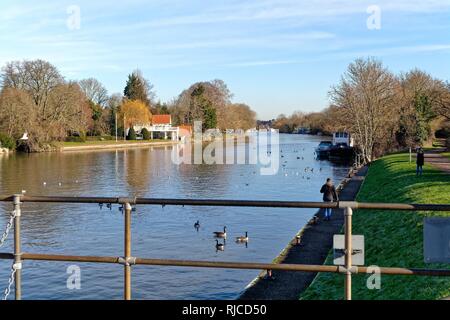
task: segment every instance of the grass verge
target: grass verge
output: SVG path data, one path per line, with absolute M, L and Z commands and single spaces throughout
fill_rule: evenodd
M 86 146 L 91 146 L 102 145 L 100 146 L 111 145 L 111 146 L 118 145 L 136 143 L 162 142 L 167 141 L 165 142 L 170 142 L 170 140 L 156 139 L 152 139 L 154 140 L 120 140 L 116 142 L 117 141 L 111 140 L 97 141 L 75 142 L 59 142 L 55 143 L 56 146 L 61 147 L 67 147 Z
M 450 216 L 450 213 L 438 212 L 425 212 L 358 210 L 354 213 L 353 222 L 353 233 L 365 235 L 365 264 L 387 267 L 429 268 L 448 269 L 449 265 L 439 264 L 425 264 L 423 258 L 423 219 L 427 216 Z M 428 165 L 424 167 L 424 174 L 421 178 L 415 176 L 415 163 L 410 164 L 408 154 L 396 154 L 381 158 L 373 163 L 357 197 L 357 201 L 374 202 L 423 203 L 450 203 L 450 176 L 435 169 Z M 406 276 L 385 275 L 381 277 L 381 290 L 369 290 L 366 285 L 368 275 L 362 274 L 353 276 L 353 299 L 437 299 L 450 296 L 450 277 Z M 303 300 L 316 299 L 343 299 L 344 287 L 344 279 L 342 275 L 327 273 L 323 273 L 318 275 L 309 288 L 299 298 Z M 332 264 L 332 256 L 330 252 L 325 264 Z

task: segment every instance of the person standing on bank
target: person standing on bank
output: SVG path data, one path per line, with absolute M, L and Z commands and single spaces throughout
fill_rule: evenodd
M 416 158 L 416 176 L 421 176 L 423 172 L 424 158 L 424 153 L 422 148 L 418 148 Z
M 323 200 L 324 202 L 328 202 L 339 201 L 338 196 L 335 188 L 331 179 L 332 178 L 327 178 L 326 182 L 321 188 L 320 192 L 323 193 Z M 331 219 L 332 209 L 330 208 L 325 208 L 325 220 L 328 221 Z

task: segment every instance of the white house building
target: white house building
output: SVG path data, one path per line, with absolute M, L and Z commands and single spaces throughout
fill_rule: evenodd
M 154 136 L 154 132 L 162 132 L 164 135 L 164 139 L 168 139 L 170 134 L 171 140 L 175 141 L 179 141 L 179 127 L 172 127 L 171 115 L 152 115 L 152 123 L 150 124 L 137 125 L 133 126 L 134 130 L 139 134 L 145 127 L 149 131 L 152 140 Z

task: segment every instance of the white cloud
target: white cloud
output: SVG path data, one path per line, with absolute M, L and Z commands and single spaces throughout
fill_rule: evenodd
M 330 19 L 334 17 L 356 14 L 365 14 L 368 6 L 374 4 L 373 0 L 290 0 L 276 0 L 262 1 L 254 0 L 234 3 L 219 7 L 205 5 L 203 10 L 199 13 L 195 14 L 174 16 L 146 21 L 128 25 L 126 28 L 131 29 L 180 26 L 185 25 L 214 24 L 235 22 L 276 20 L 291 19 L 303 19 L 310 22 L 319 21 L 325 18 Z M 450 9 L 450 0 L 433 0 L 429 1 L 417 0 L 379 0 L 375 3 L 382 8 L 382 12 L 395 12 L 399 13 L 418 12 L 439 12 Z

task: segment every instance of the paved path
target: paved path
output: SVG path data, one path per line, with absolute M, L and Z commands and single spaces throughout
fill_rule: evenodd
M 333 210 L 332 221 L 323 221 L 323 210 L 319 210 L 316 215 L 321 219 L 317 225 L 306 225 L 301 232 L 301 241 L 300 245 L 294 245 L 295 240 L 287 247 L 283 255 L 279 257 L 282 263 L 289 264 L 306 264 L 323 265 L 333 243 L 333 235 L 340 233 L 344 223 L 343 209 Z M 300 294 L 308 287 L 315 277 L 317 273 L 309 272 L 299 272 L 273 271 L 274 280 L 267 280 L 263 279 L 265 272 L 261 274 L 259 279 L 253 284 L 241 295 L 239 299 L 262 300 L 298 300 Z M 345 201 L 350 201 L 354 200 L 358 192 L 367 172 L 367 167 L 364 167 L 355 175 L 349 180 L 340 193 L 340 200 Z
M 445 172 L 450 173 L 450 158 L 446 157 L 441 154 L 440 153 L 446 150 L 443 149 L 438 149 L 434 150 L 425 152 L 425 163 L 429 163 L 433 165 L 435 167 Z

